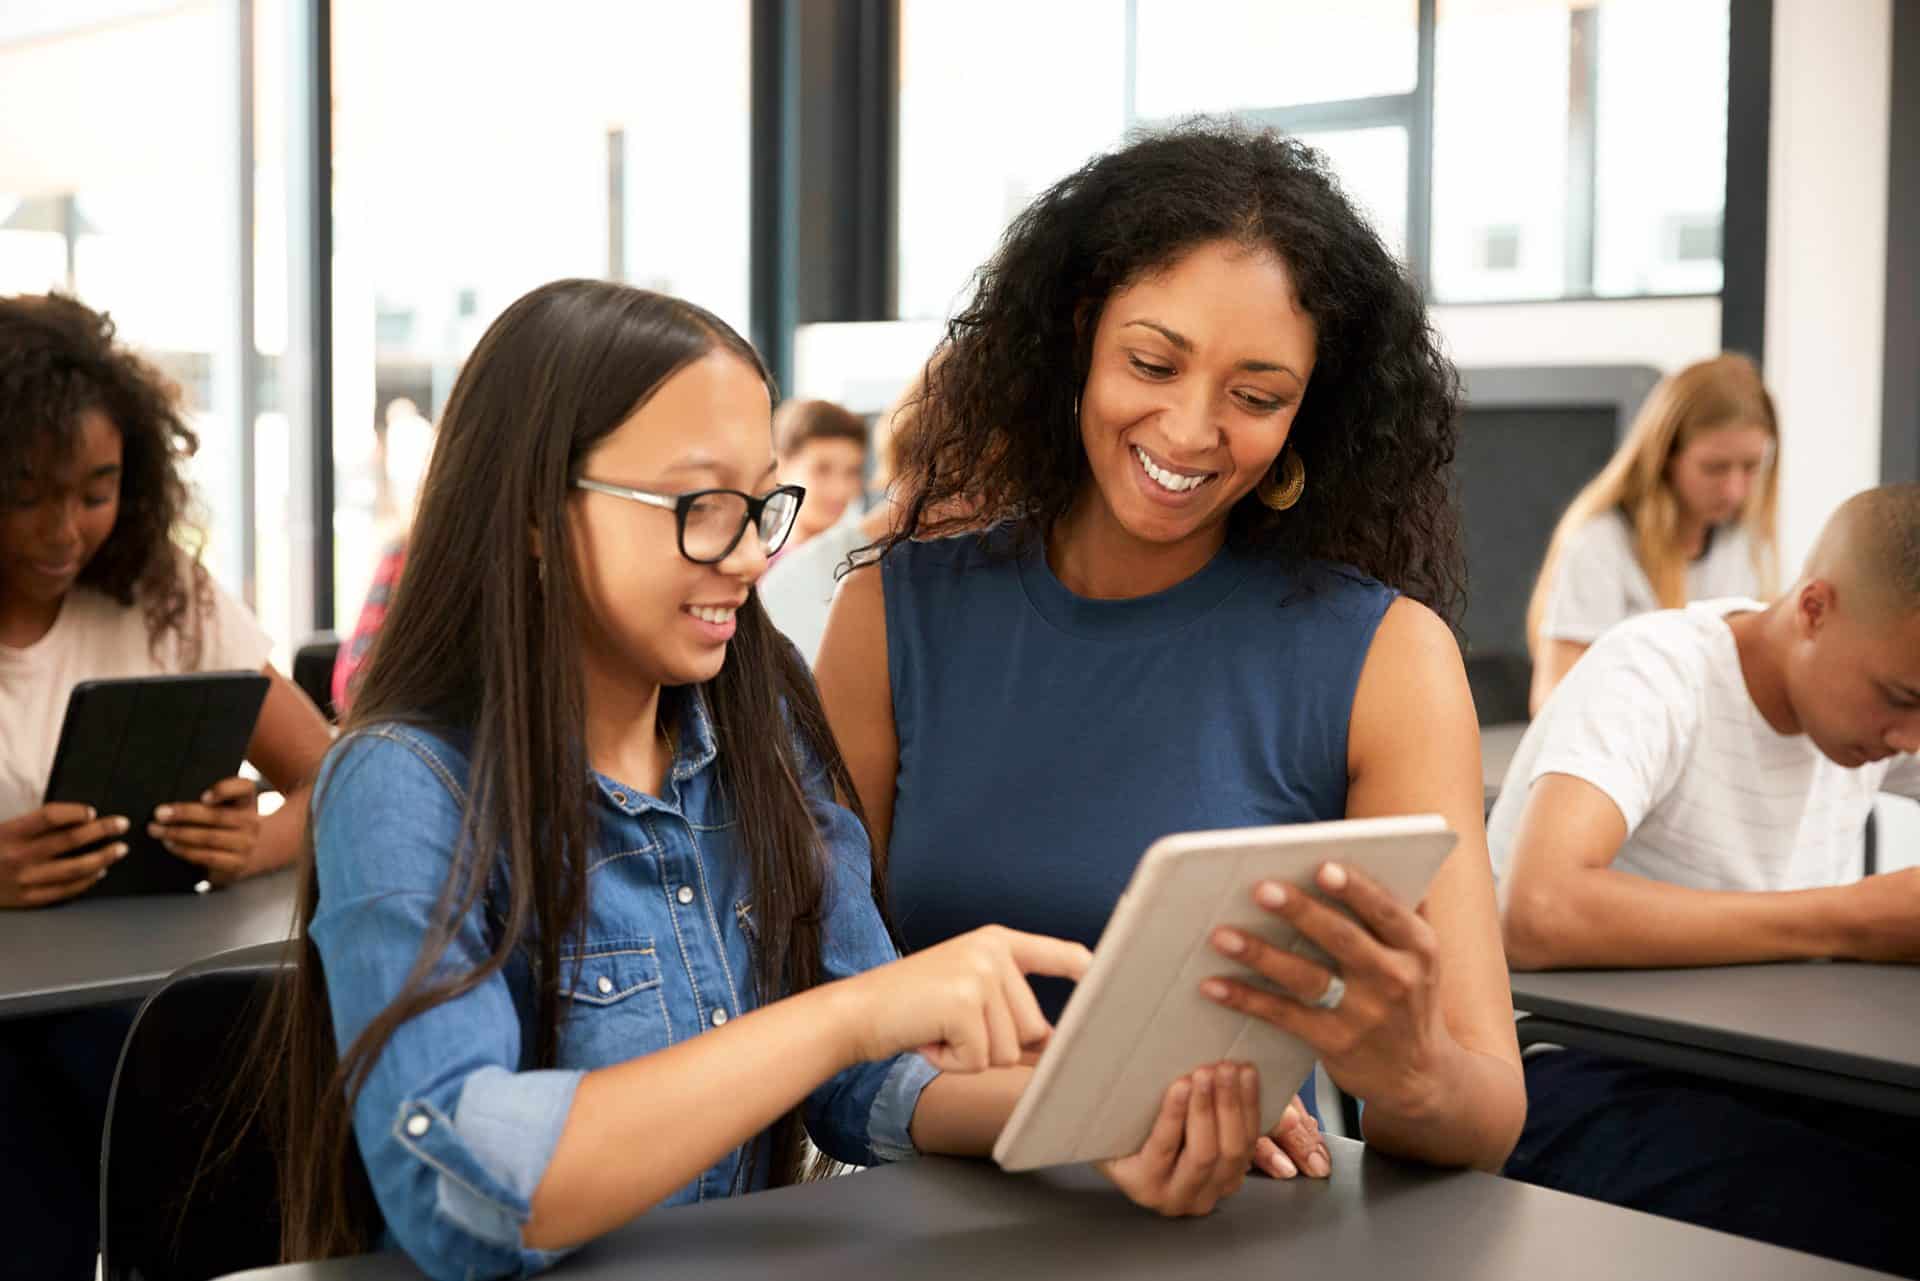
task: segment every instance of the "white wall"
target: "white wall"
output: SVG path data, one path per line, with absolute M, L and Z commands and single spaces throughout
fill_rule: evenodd
M 1788 565 L 1801 560 L 1833 506 L 1880 479 L 1893 0 L 1774 0 L 1774 14 L 1765 365 L 1783 423 L 1782 534 Z M 1920 806 L 1884 797 L 1879 805 L 1881 866 L 1888 870 L 1920 863 Z
M 1504 305 L 1434 306 L 1430 314 L 1451 358 L 1462 368 L 1522 365 L 1586 365 L 1645 364 L 1667 372 L 1716 353 L 1720 343 L 1721 303 L 1717 297 L 1555 302 Z
M 1775 0 L 1774 13 L 1765 366 L 1783 423 L 1782 532 L 1787 564 L 1798 564 L 1836 503 L 1879 480 L 1890 115 L 1892 0 Z

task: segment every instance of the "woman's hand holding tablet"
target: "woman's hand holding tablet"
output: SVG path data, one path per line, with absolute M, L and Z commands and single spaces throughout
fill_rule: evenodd
M 1320 949 L 1333 967 L 1227 926 L 1212 932 L 1214 950 L 1272 984 L 1279 994 L 1231 977 L 1209 978 L 1201 992 L 1222 1005 L 1262 1020 L 1312 1046 L 1332 1080 L 1352 1097 L 1391 1102 L 1395 1109 L 1419 1116 L 1434 1094 L 1426 1072 L 1445 1040 L 1437 995 L 1438 937 L 1426 920 L 1364 872 L 1330 861 L 1316 871 L 1314 885 L 1347 912 L 1276 881 L 1263 881 L 1252 889 L 1252 901 Z
M 993 1148 L 996 1161 L 1009 1170 L 1116 1158 L 1154 1148 L 1150 1135 L 1167 1124 L 1166 1082 L 1180 1080 L 1196 1059 L 1255 1063 L 1267 1098 L 1259 1105 L 1248 1151 L 1269 1173 L 1324 1175 L 1328 1156 L 1296 1104 L 1281 1104 L 1324 1056 L 1337 1084 L 1367 1099 L 1410 1100 L 1428 1079 L 1432 1027 L 1441 1017 L 1433 1000 L 1435 943 L 1430 926 L 1402 903 L 1418 903 L 1456 838 L 1441 816 L 1422 815 L 1179 834 L 1156 840 L 1140 861 L 1047 1048 Z M 1274 888 L 1282 889 L 1276 909 L 1264 903 Z M 1352 970 L 1343 977 L 1316 958 Z
M 210 883 L 223 887 L 245 876 L 257 849 L 261 825 L 256 783 L 240 776 L 218 782 L 196 802 L 158 806 L 146 830 L 173 855 L 203 868 Z
M 62 857 L 69 853 L 128 831 L 128 820 L 118 816 L 100 817 L 88 806 L 70 803 L 50 803 L 0 823 L 0 908 L 28 908 L 46 906 L 74 897 L 95 885 L 110 866 L 128 853 L 125 842 L 117 842 L 80 857 Z

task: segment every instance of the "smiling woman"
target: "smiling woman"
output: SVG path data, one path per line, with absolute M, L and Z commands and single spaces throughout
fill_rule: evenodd
M 848 575 L 834 606 L 815 672 L 894 889 L 891 905 L 910 945 L 931 946 L 988 918 L 1092 944 L 1142 850 L 1171 831 L 1439 811 L 1461 836 L 1424 905 L 1404 904 L 1335 868 L 1320 883 L 1370 927 L 1343 931 L 1291 900 L 1275 907 L 1335 956 L 1339 969 L 1222 946 L 1218 998 L 1307 1038 L 1339 1086 L 1365 1101 L 1369 1143 L 1432 1162 L 1498 1166 L 1518 1133 L 1524 1100 L 1484 839 L 1475 719 L 1458 649 L 1446 626 L 1460 593 L 1459 532 L 1450 494 L 1457 378 L 1438 348 L 1418 292 L 1312 150 L 1280 136 L 1201 121 L 1138 140 L 1064 178 L 1017 217 L 931 363 L 903 463 L 905 512 L 875 565 Z M 1303 1119 L 1261 1139 L 1257 1159 L 1273 1174 L 1325 1176 L 1330 1156 Z M 1252 977 L 1299 998 L 1280 1001 L 1243 981 Z M 1065 1002 L 1058 985 L 1041 993 L 1049 1013 Z

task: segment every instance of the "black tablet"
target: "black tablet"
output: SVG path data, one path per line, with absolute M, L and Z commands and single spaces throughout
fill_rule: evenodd
M 156 806 L 197 800 L 211 785 L 238 775 L 270 683 L 264 673 L 219 672 L 81 682 L 70 695 L 45 800 L 90 805 L 102 816 L 125 816 L 131 827 L 122 839 L 130 846 L 127 856 L 111 866 L 89 895 L 118 895 L 192 891 L 204 877 L 203 868 L 171 855 L 146 829 Z M 104 840 L 73 853 L 84 854 L 107 844 Z

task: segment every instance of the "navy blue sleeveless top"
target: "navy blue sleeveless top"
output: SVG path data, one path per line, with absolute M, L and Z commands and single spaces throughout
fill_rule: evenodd
M 892 915 L 908 946 L 917 950 L 990 922 L 1095 944 L 1142 852 L 1156 837 L 1179 831 L 1337 819 L 1346 815 L 1349 720 L 1359 673 L 1394 591 L 1348 568 L 1321 563 L 1288 566 L 1223 549 L 1198 573 L 1162 593 L 1118 602 L 1077 597 L 1052 574 L 1041 546 L 1012 558 L 1004 555 L 1004 530 L 899 546 L 882 561 L 889 666 L 899 761 L 887 867 Z M 1049 1018 L 1057 1018 L 1069 985 L 1042 979 L 1034 984 Z

